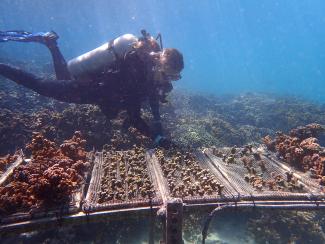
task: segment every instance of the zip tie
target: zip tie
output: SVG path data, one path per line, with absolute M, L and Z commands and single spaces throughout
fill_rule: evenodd
M 319 204 L 317 201 L 317 198 L 311 191 L 308 195 L 308 197 L 310 201 L 315 203 L 318 208 Z
M 83 209 L 84 213 L 85 211 L 87 223 L 89 222 L 89 218 L 91 207 L 92 206 L 84 206 Z
M 236 211 L 238 207 L 238 203 L 240 200 L 240 195 L 238 192 L 237 196 L 233 196 L 233 202 L 234 200 Z
M 314 202 L 317 208 L 319 208 L 320 201 L 319 200 L 317 197 L 318 196 L 316 196 L 312 193 L 311 193 L 314 197 Z
M 62 216 L 58 213 L 60 212 L 55 212 L 57 222 L 60 227 L 62 227 Z
M 149 197 L 149 205 L 152 212 L 153 206 L 151 194 L 150 192 Z
M 254 198 L 251 192 L 250 195 L 252 199 L 251 199 L 253 203 L 255 209 L 256 206 Z

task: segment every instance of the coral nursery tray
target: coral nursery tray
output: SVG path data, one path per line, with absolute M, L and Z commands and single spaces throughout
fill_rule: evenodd
M 267 159 L 271 161 L 276 165 L 284 170 L 293 172 L 294 176 L 297 178 L 311 189 L 313 193 L 318 194 L 324 194 L 325 192 L 325 186 L 321 184 L 320 184 L 319 180 L 314 177 L 313 176 L 310 171 L 304 172 L 294 168 L 294 167 L 283 161 L 283 159 L 279 158 L 274 152 L 266 151 L 268 152 L 264 154 Z
M 185 204 L 207 203 L 233 200 L 237 197 L 237 193 L 222 176 L 218 171 L 214 169 L 209 160 L 201 153 L 197 151 L 183 151 L 176 149 L 169 150 L 159 149 L 148 151 L 148 157 L 155 167 L 158 175 L 161 175 L 160 180 L 160 184 L 164 185 L 165 192 L 168 196 L 168 198 L 181 198 Z
M 14 160 L 5 166 L 3 171 L 1 171 L 0 176 L 0 185 L 4 184 L 6 181 L 10 176 L 13 172 L 14 168 L 15 168 L 21 164 L 22 162 L 23 164 L 23 158 L 24 156 L 22 150 L 18 150 L 13 157 L 8 156 L 9 161 L 12 158 Z
M 158 187 L 158 183 L 151 162 L 146 160 L 145 149 L 136 147 L 126 151 L 108 151 L 98 152 L 96 155 L 95 163 L 89 188 L 85 200 L 84 211 L 95 211 L 115 209 L 120 209 L 140 207 L 158 205 L 162 205 L 161 196 Z
M 91 172 L 93 164 L 94 159 L 93 152 L 87 153 L 87 162 L 89 162 L 90 166 L 88 170 L 84 172 L 84 180 L 78 189 L 79 190 L 74 191 L 70 197 L 70 201 L 67 204 L 53 205 L 50 207 L 42 207 L 22 208 L 16 209 L 15 213 L 7 214 L 0 214 L 0 225 L 13 223 L 51 217 L 60 218 L 65 215 L 68 215 L 77 213 L 81 210 L 81 206 L 86 192 L 88 183 L 90 180 Z M 0 185 L 2 187 L 10 186 L 12 177 L 10 173 L 4 182 Z M 21 165 L 31 163 L 31 159 L 24 159 L 19 163 L 15 163 L 15 168 Z
M 269 155 L 268 154 L 263 147 L 246 146 L 243 148 L 211 148 L 202 150 L 206 156 L 207 155 L 215 166 L 220 172 L 232 185 L 238 192 L 242 199 L 248 198 L 261 199 L 304 199 L 309 198 L 312 196 L 320 195 L 318 189 L 309 184 L 293 170 L 289 168 L 282 167 L 265 155 Z

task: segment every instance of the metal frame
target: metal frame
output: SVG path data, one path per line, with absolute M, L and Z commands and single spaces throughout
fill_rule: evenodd
M 211 221 L 216 214 L 217 213 L 225 209 L 230 208 L 240 209 L 247 208 L 271 209 L 298 210 L 316 210 L 325 209 L 325 201 L 318 202 L 304 201 L 261 201 L 259 202 L 243 202 L 225 203 L 219 204 L 208 216 L 205 222 L 202 232 L 202 244 L 205 244 L 205 240 L 208 234 L 208 229 Z
M 164 234 L 164 244 L 176 243 L 180 243 L 182 238 L 182 232 L 183 212 L 197 209 L 201 209 L 205 207 L 211 208 L 216 207 L 207 217 L 202 233 L 202 243 L 204 243 L 207 236 L 210 223 L 214 216 L 223 209 L 232 208 L 240 209 L 247 208 L 305 210 L 316 210 L 325 208 L 325 194 L 321 191 L 314 191 L 317 186 L 315 184 L 311 184 L 312 191 L 308 193 L 297 194 L 284 192 L 283 194 L 271 194 L 268 192 L 265 194 L 241 194 L 230 181 L 229 184 L 234 191 L 227 195 L 221 196 L 217 198 L 203 197 L 178 199 L 170 197 L 168 189 L 163 175 L 157 161 L 153 160 L 149 164 L 151 172 L 157 182 L 156 189 L 162 201 L 158 203 L 151 202 L 146 206 L 136 206 L 131 204 L 118 209 L 88 209 L 85 203 L 79 211 L 68 215 L 64 215 L 59 211 L 54 212 L 52 216 L 45 216 L 42 218 L 23 221 L 16 223 L 3 223 L 0 227 L 0 234 L 15 234 L 29 231 L 37 229 L 45 229 L 53 227 L 71 224 L 75 225 L 101 221 L 109 219 L 110 220 L 120 219 L 125 217 L 138 216 L 151 216 L 151 220 L 154 213 L 163 216 Z M 209 158 L 202 163 L 212 170 L 215 166 Z M 221 176 L 220 180 L 229 187 L 227 183 L 229 180 L 226 176 Z M 286 165 L 280 164 L 273 158 L 270 159 L 279 167 L 287 167 Z M 90 188 L 94 187 L 94 175 L 92 175 L 89 188 Z M 148 161 L 152 155 L 152 151 L 148 151 L 146 157 Z M 219 169 L 215 168 L 214 173 L 220 177 Z M 88 193 L 85 199 L 91 199 L 88 188 Z M 203 156 L 200 152 L 196 157 Z M 303 178 L 299 173 L 296 177 Z M 99 165 L 95 164 L 94 169 Z M 314 182 L 305 182 L 309 184 Z

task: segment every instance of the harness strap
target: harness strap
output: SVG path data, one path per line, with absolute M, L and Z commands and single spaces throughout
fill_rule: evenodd
M 110 40 L 108 43 L 108 50 L 110 51 L 111 50 L 113 52 L 116 59 L 117 60 L 119 60 L 120 59 L 113 45 L 114 41 L 115 40 Z

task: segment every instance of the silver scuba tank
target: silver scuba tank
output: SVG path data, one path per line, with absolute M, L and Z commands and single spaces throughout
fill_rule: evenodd
M 69 61 L 68 62 L 68 69 L 70 73 L 73 77 L 84 77 L 93 73 L 97 71 L 103 71 L 105 67 L 109 67 L 111 65 L 119 58 L 123 58 L 125 54 L 133 49 L 134 44 L 138 41 L 137 37 L 131 34 L 125 34 L 113 40 L 102 45 L 97 48 L 79 56 Z

